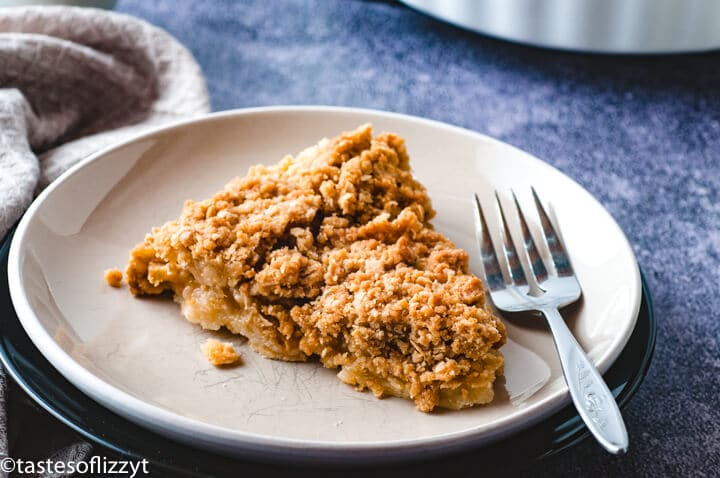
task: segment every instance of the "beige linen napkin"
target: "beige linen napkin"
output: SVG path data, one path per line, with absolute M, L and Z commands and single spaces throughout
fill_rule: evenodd
M 94 151 L 156 125 L 184 117 L 206 113 L 209 109 L 208 95 L 201 71 L 190 53 L 165 31 L 132 17 L 102 10 L 67 7 L 0 8 L 0 239 L 4 236 L 28 206 L 36 193 L 72 165 Z M 0 369 L 0 456 L 8 454 L 7 413 L 8 382 L 5 373 Z M 87 452 L 87 444 L 58 449 L 56 455 L 71 456 Z
M 74 163 L 102 147 L 132 135 L 147 127 L 183 117 L 205 113 L 209 110 L 208 96 L 201 71 L 189 52 L 166 32 L 136 18 L 102 10 L 67 7 L 0 8 L 0 237 L 4 235 L 28 206 L 35 192 L 46 185 Z

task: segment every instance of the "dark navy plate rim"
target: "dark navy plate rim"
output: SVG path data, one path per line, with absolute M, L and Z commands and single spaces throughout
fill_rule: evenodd
M 276 476 L 290 476 L 298 467 L 232 458 L 176 442 L 133 423 L 107 409 L 82 393 L 59 373 L 42 355 L 27 336 L 14 311 L 9 295 L 7 273 L 7 258 L 13 232 L 6 236 L 0 250 L 0 361 L 9 375 L 32 400 L 60 421 L 94 443 L 113 453 L 136 459 L 148 458 L 152 470 L 178 476 L 209 476 L 232 475 L 241 470 L 250 477 L 255 473 Z M 402 466 L 403 472 L 440 470 L 447 472 L 449 466 L 457 468 L 463 463 L 504 463 L 503 467 L 519 468 L 560 453 L 576 445 L 589 436 L 588 431 L 572 406 L 567 406 L 540 423 L 489 445 L 425 461 L 384 466 L 375 470 L 375 474 L 394 473 L 395 467 Z M 642 276 L 642 301 L 636 325 L 628 343 L 604 377 L 622 409 L 627 404 L 639 388 L 649 369 L 655 346 L 657 323 L 647 282 Z M 333 465 L 336 472 L 343 465 Z M 302 466 L 307 471 L 312 467 Z

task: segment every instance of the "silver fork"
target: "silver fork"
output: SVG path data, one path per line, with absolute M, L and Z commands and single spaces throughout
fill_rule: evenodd
M 574 273 L 566 250 L 534 188 L 532 193 L 546 243 L 551 255 L 551 263 L 545 264 L 529 230 L 526 218 L 514 192 L 512 196 L 519 218 L 523 249 L 529 268 L 526 274 L 511 237 L 503 207 L 496 191 L 495 196 L 502 239 L 502 251 L 496 251 L 492 243 L 485 216 L 479 198 L 475 194 L 477 239 L 480 244 L 482 270 L 493 304 L 502 312 L 521 312 L 532 311 L 542 313 L 549 324 L 572 400 L 588 428 L 603 447 L 612 453 L 624 453 L 628 447 L 628 438 L 625 426 L 617 404 L 599 372 L 589 360 L 565 323 L 558 309 L 577 301 L 581 295 L 581 289 Z M 501 261 L 507 261 L 507 272 L 501 266 Z

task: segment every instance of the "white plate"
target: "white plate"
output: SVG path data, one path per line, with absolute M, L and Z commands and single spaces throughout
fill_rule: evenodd
M 591 359 L 604 372 L 624 347 L 634 326 L 641 298 L 639 271 L 631 247 L 613 219 L 583 188 L 549 165 L 509 145 L 463 129 L 423 119 L 375 111 L 320 107 L 292 107 L 243 110 L 216 114 L 163 128 L 99 153 L 67 172 L 39 196 L 21 221 L 12 244 L 8 266 L 12 298 L 20 320 L 37 347 L 64 376 L 91 397 L 134 422 L 180 440 L 230 454 L 292 460 L 349 462 L 369 459 L 393 459 L 430 455 L 489 442 L 536 422 L 569 401 L 551 338 L 543 323 L 507 323 L 509 340 L 502 350 L 506 357 L 505 376 L 496 383 L 496 399 L 489 405 L 468 410 L 425 414 L 416 411 L 411 401 L 395 398 L 378 400 L 370 394 L 357 392 L 316 363 L 287 363 L 261 358 L 235 337 L 245 361 L 240 367 L 218 370 L 207 363 L 198 346 L 211 334 L 182 319 L 177 305 L 170 300 L 134 299 L 127 290 L 112 289 L 103 282 L 103 269 L 124 266 L 130 249 L 153 227 L 178 216 L 184 200 L 208 198 L 234 176 L 244 175 L 251 164 L 277 162 L 281 157 L 365 122 L 373 122 L 376 131 L 394 131 L 406 138 L 415 175 L 427 186 L 438 214 L 433 223 L 472 256 L 471 269 L 478 272 L 474 239 L 471 194 L 475 190 L 490 204 L 494 188 L 506 193 L 511 186 L 527 202 L 531 183 L 552 203 L 584 292 L 584 302 L 567 316 L 569 325 Z

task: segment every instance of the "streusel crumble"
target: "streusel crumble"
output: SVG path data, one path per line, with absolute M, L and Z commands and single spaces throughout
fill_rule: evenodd
M 209 338 L 201 346 L 201 350 L 207 359 L 212 365 L 219 366 L 235 364 L 240 360 L 240 356 L 235 350 L 232 344 L 228 342 L 223 342 L 217 339 Z
M 107 284 L 113 287 L 118 288 L 122 286 L 123 275 L 121 271 L 115 268 L 111 268 L 104 271 L 104 278 Z
M 137 296 L 172 292 L 186 319 L 212 331 L 222 327 L 246 337 L 252 348 L 269 358 L 300 362 L 316 356 L 325 367 L 340 369 L 340 379 L 361 389 L 369 389 L 378 396 L 393 395 L 413 399 L 418 409 L 429 413 L 437 406 L 456 409 L 489 402 L 493 397 L 493 381 L 502 372 L 503 358 L 498 348 L 505 342 L 505 328 L 486 302 L 482 281 L 468 272 L 468 256 L 428 223 L 434 214 L 426 189 L 412 177 L 404 141 L 393 133 L 372 137 L 371 127 L 366 125 L 308 149 L 273 166 L 254 166 L 246 177 L 234 179 L 210 200 L 186 202 L 179 219 L 154 229 L 131 253 L 126 273 L 131 292 Z

